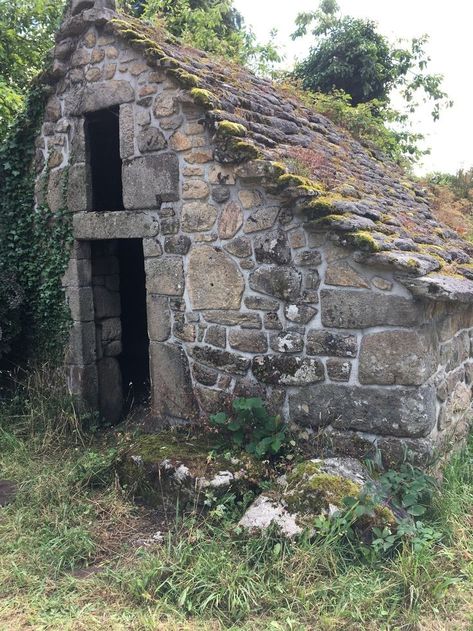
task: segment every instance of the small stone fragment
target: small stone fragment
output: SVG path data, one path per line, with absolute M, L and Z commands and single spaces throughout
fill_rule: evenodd
M 350 378 L 352 367 L 352 365 L 350 361 L 337 358 L 329 358 L 326 364 L 328 377 L 333 381 L 340 382 L 348 382 Z
M 229 342 L 231 347 L 242 352 L 255 353 L 265 353 L 268 349 L 267 335 L 261 331 L 251 330 L 245 330 L 231 329 L 229 335 Z
M 286 331 L 270 336 L 270 342 L 272 350 L 279 353 L 298 353 L 303 351 L 304 345 L 304 339 L 299 333 Z
M 219 237 L 222 239 L 231 239 L 240 229 L 243 223 L 243 214 L 240 206 L 233 202 L 226 205 L 221 214 L 218 224 Z

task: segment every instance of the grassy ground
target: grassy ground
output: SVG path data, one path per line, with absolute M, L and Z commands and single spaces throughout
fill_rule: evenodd
M 13 631 L 26 629 L 97 630 L 295 630 L 409 630 L 429 631 L 473 629 L 473 445 L 454 457 L 445 472 L 443 491 L 436 496 L 427 521 L 443 535 L 440 541 L 416 553 L 407 545 L 390 557 L 365 560 L 352 546 L 330 538 L 287 544 L 274 534 L 264 538 L 248 538 L 234 532 L 231 521 L 240 507 L 233 507 L 229 515 L 183 522 L 170 515 L 165 519 L 132 504 L 115 480 L 113 466 L 114 450 L 101 439 L 81 435 L 69 400 L 42 382 L 30 384 L 27 396 L 0 408 L 0 479 L 17 481 L 17 494 L 12 504 L 0 509 L 0 630 Z M 157 531 L 164 532 L 162 541 L 152 540 Z

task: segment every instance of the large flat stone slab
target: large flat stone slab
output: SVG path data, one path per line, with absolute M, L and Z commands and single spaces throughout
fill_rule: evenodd
M 177 201 L 179 197 L 179 163 L 176 154 L 167 152 L 156 155 L 148 155 L 124 162 L 122 169 L 123 183 L 123 196 L 125 209 L 148 209 L 159 208 L 161 202 Z
M 239 309 L 244 289 L 244 279 L 235 262 L 225 253 L 207 245 L 202 245 L 192 249 L 189 257 L 188 274 L 188 289 L 193 309 L 200 310 Z
M 364 384 L 395 385 L 421 385 L 426 382 L 435 370 L 438 360 L 438 356 L 431 336 L 420 334 L 415 331 L 403 330 L 389 330 L 367 335 L 363 339 L 360 354 L 359 381 Z
M 129 82 L 124 80 L 111 80 L 101 83 L 96 83 L 73 90 L 66 96 L 65 103 L 65 114 L 74 116 L 107 108 L 133 101 L 135 96 L 133 88 Z
M 177 344 L 151 342 L 150 346 L 151 364 L 151 378 L 153 398 L 153 411 L 160 417 L 169 417 L 186 420 L 195 420 L 199 415 L 198 405 L 194 395 L 188 359 L 186 354 L 181 346 Z
M 379 294 L 371 291 L 341 290 L 325 290 L 320 291 L 322 324 L 326 327 L 353 329 L 351 328 L 365 328 L 377 326 L 401 326 L 410 327 L 420 323 L 424 315 L 423 303 L 401 296 Z
M 331 425 L 334 429 L 345 430 L 356 430 L 378 435 L 404 437 L 425 437 L 430 433 L 436 421 L 436 394 L 434 385 L 420 388 L 399 387 L 395 388 L 377 387 L 368 388 L 330 384 L 321 384 L 292 393 L 289 398 L 290 417 L 292 421 L 315 428 Z
M 88 212 L 76 213 L 73 218 L 73 225 L 74 237 L 79 240 L 98 240 L 155 237 L 159 232 L 159 223 L 157 215 L 153 212 L 121 211 L 115 212 Z

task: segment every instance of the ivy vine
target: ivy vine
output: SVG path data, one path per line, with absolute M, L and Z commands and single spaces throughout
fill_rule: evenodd
M 0 358 L 23 364 L 30 359 L 57 359 L 61 356 L 69 326 L 70 317 L 61 283 L 68 262 L 72 240 L 72 220 L 64 202 L 60 211 L 52 213 L 46 202 L 35 208 L 34 194 L 35 184 L 34 158 L 35 154 L 35 142 L 40 130 L 46 101 L 49 94 L 48 87 L 33 84 L 24 108 L 0 148 Z M 67 176 L 64 181 L 67 187 Z

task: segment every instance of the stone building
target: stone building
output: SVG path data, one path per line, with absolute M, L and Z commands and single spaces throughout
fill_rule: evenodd
M 74 0 L 58 33 L 52 64 L 46 78 L 51 90 L 37 147 L 37 203 L 47 202 L 52 210 L 65 208 L 72 214 L 75 243 L 64 282 L 73 320 L 69 356 L 70 388 L 89 406 L 114 422 L 131 400 L 141 400 L 149 387 L 153 414 L 160 419 L 196 421 L 225 407 L 234 396 L 261 396 L 284 418 L 324 438 L 339 452 L 360 453 L 374 444 L 396 460 L 408 449 L 423 459 L 461 439 L 468 430 L 473 372 L 470 347 L 473 330 L 473 280 L 472 248 L 432 216 L 427 195 L 373 148 L 366 147 L 300 102 L 297 96 L 236 66 L 211 59 L 204 53 L 182 45 L 165 33 L 115 12 L 113 0 Z

